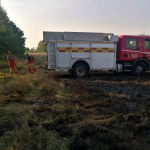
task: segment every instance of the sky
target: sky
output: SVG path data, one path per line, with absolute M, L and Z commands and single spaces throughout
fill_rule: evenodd
M 30 48 L 37 47 L 39 41 L 43 39 L 43 31 L 59 31 L 88 32 L 94 32 L 113 33 L 116 35 L 136 35 L 145 32 L 146 34 L 150 34 L 150 21 L 149 17 L 150 11 L 150 0 L 1 0 L 2 5 L 6 10 L 10 19 L 24 32 L 26 38 L 27 38 L 26 42 L 26 46 Z

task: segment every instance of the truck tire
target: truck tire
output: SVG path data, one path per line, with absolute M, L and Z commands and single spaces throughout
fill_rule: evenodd
M 77 63 L 73 69 L 73 76 L 77 78 L 78 77 L 86 77 L 88 74 L 89 70 L 86 64 L 82 63 L 78 63 L 78 65 Z
M 138 62 L 135 66 L 134 69 L 134 73 L 137 75 L 141 75 L 145 74 L 147 69 L 146 65 L 142 62 Z

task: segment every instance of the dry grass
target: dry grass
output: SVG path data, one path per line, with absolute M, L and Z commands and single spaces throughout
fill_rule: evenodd
M 53 149 L 58 148 L 56 147 L 66 149 L 68 140 L 64 139 L 62 140 L 60 139 L 59 141 L 57 140 L 58 136 L 58 134 L 54 132 L 45 132 L 45 130 L 39 126 L 39 121 L 38 123 L 37 118 L 34 114 L 30 109 L 30 107 L 23 107 L 22 105 L 14 104 L 1 108 L 0 111 L 1 112 L 0 119 L 0 149 L 4 150 L 5 149 L 10 149 L 14 150 L 19 149 L 24 149 L 29 150 L 34 149 L 38 150 L 51 148 Z
M 58 92 L 58 84 L 53 80 L 49 80 L 51 73 L 47 74 L 47 75 L 39 71 L 38 73 L 31 75 L 30 74 L 13 76 L 12 79 L 0 85 L 1 92 L 0 99 L 0 105 L 1 103 L 0 112 L 0 149 L 10 149 L 14 150 L 19 149 L 24 149 L 29 150 L 34 149 L 38 150 L 45 149 L 58 149 L 62 148 L 63 149 L 67 149 L 68 145 L 68 140 L 64 138 L 65 139 L 59 139 L 58 133 L 52 132 L 46 132 L 44 128 L 40 126 L 40 118 L 33 112 L 37 112 L 37 109 L 34 109 L 30 103 L 36 103 L 37 100 L 41 100 L 38 106 L 42 111 L 49 110 L 41 106 L 45 103 L 53 101 L 57 101 L 57 97 L 56 99 L 55 96 Z M 45 101 L 44 99 L 43 95 L 45 95 Z M 49 98 L 53 96 L 55 98 Z
M 123 86 L 131 86 L 135 88 L 139 85 L 144 88 L 149 86 L 149 80 L 143 80 L 135 79 L 134 81 L 132 77 L 128 79 L 120 77 L 109 78 L 105 76 L 98 77 L 95 79 L 69 79 L 67 75 L 66 78 L 56 77 L 54 73 L 45 70 L 39 66 L 44 66 L 46 59 L 46 54 L 31 54 L 35 58 L 38 69 L 38 73 L 27 75 L 26 60 L 19 61 L 17 62 L 18 68 L 18 75 L 14 76 L 8 75 L 7 68 L 1 71 L 0 76 L 0 149 L 9 150 L 24 150 L 22 149 L 30 150 L 34 149 L 38 150 L 61 149 L 65 150 L 69 149 L 73 150 L 80 149 L 94 149 L 92 150 L 102 149 L 106 150 L 111 149 L 119 149 L 124 150 L 128 149 L 135 150 L 147 149 L 149 145 L 148 137 L 150 129 L 149 127 L 150 123 L 150 115 L 148 99 L 147 98 L 133 97 L 130 99 L 126 97 L 119 97 L 120 95 L 115 95 L 116 85 Z M 135 111 L 127 109 L 126 102 L 137 103 L 137 107 L 143 108 Z M 110 87 L 109 92 L 105 91 L 102 87 L 98 87 L 102 84 L 106 87 L 106 83 Z

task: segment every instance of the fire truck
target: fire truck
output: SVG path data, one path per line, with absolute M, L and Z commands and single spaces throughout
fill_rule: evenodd
M 122 35 L 118 36 L 111 33 L 101 33 L 79 32 L 43 32 L 43 39 L 46 43 L 47 52 L 48 54 L 48 69 L 57 71 L 61 72 L 68 71 L 75 77 L 84 77 L 88 75 L 89 71 L 96 70 L 105 70 L 114 71 L 119 73 L 124 72 L 129 72 L 132 74 L 141 75 L 145 73 L 150 70 L 150 36 L 140 36 Z

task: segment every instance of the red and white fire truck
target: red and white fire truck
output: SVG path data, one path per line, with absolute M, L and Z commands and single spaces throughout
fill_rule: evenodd
M 139 75 L 144 74 L 150 70 L 150 36 L 134 36 L 124 35 L 118 36 L 111 33 L 100 33 L 78 32 L 43 32 L 43 40 L 46 42 L 48 55 L 48 69 L 59 71 L 70 71 L 74 77 L 80 76 L 85 77 L 90 70 L 112 70 L 118 72 L 128 72 Z

